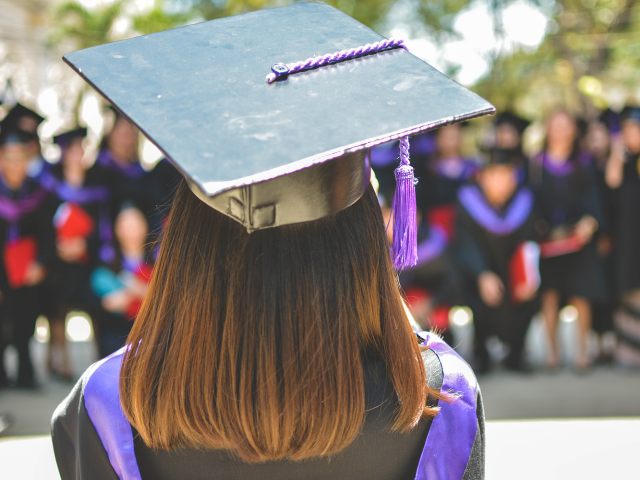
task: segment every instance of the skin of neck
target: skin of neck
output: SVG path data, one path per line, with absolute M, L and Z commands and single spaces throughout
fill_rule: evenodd
M 22 186 L 26 177 L 21 180 L 4 177 L 3 180 L 6 186 L 11 190 L 15 192 L 19 190 Z
M 547 152 L 550 160 L 555 163 L 563 163 L 570 157 L 573 150 L 573 142 L 558 142 L 556 143 L 550 143 L 547 148 Z
M 63 164 L 62 166 L 63 174 L 65 182 L 74 187 L 79 187 L 83 185 L 85 177 L 85 172 L 84 168 L 79 167 L 72 165 Z
M 121 248 L 122 254 L 126 257 L 137 258 L 141 258 L 143 255 L 143 244 L 121 244 Z

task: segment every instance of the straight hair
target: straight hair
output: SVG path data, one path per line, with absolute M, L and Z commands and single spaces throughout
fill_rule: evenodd
M 391 260 L 381 212 L 372 186 L 354 205 L 321 220 L 256 231 L 250 234 L 238 223 L 199 201 L 183 181 L 177 192 L 148 292 L 128 339 L 120 377 L 120 394 L 123 411 L 148 447 L 169 450 L 180 447 L 228 450 L 248 463 L 287 458 L 292 460 L 335 455 L 353 442 L 361 430 L 366 415 L 363 364 L 369 358 L 382 358 L 399 403 L 390 428 L 395 432 L 409 432 L 420 420 L 434 417 L 438 409 L 426 407 L 427 395 L 440 396 L 428 387 L 420 347 L 407 319 Z

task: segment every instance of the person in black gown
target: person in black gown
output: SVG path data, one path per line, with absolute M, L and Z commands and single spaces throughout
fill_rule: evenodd
M 54 137 L 54 142 L 61 147 L 61 161 L 43 174 L 40 182 L 55 198 L 57 205 L 53 223 L 56 228 L 56 254 L 47 283 L 49 297 L 53 300 L 50 318 L 49 367 L 51 372 L 67 379 L 73 378 L 65 339 L 65 319 L 70 310 L 81 310 L 94 313 L 96 301 L 89 288 L 89 275 L 101 256 L 108 259 L 113 256 L 113 251 L 108 189 L 102 184 L 104 171 L 98 164 L 87 169 L 83 142 L 87 132 L 87 128 L 78 128 Z
M 614 142 L 606 173 L 607 184 L 616 192 L 616 215 L 615 234 L 616 246 L 614 254 L 617 293 L 622 307 L 615 313 L 615 326 L 618 337 L 617 359 L 623 365 L 640 366 L 640 281 L 640 217 L 638 213 L 640 209 L 640 107 L 629 105 L 622 111 L 622 136 Z
M 414 178 L 406 153 L 407 138 L 418 131 L 495 111 L 492 106 L 402 49 L 370 55 L 363 62 L 347 60 L 268 82 L 284 65 L 267 68 L 266 57 L 317 51 L 318 44 L 338 45 L 358 38 L 364 44 L 380 37 L 352 18 L 320 1 L 270 9 L 172 30 L 68 54 L 64 59 L 159 145 L 185 176 L 176 194 L 147 294 L 124 347 L 91 367 L 54 413 L 51 438 L 62 480 L 134 478 L 160 480 L 187 479 L 386 479 L 479 480 L 484 478 L 484 426 L 480 390 L 471 368 L 434 333 L 412 331 L 397 280 L 397 270 L 414 263 L 416 249 Z M 403 149 L 394 225 L 396 232 L 392 258 L 376 193 L 371 183 L 370 147 L 402 135 Z M 216 37 L 236 41 L 234 49 L 211 48 L 203 58 L 199 40 Z M 273 37 L 274 24 L 286 29 Z M 372 115 L 373 100 L 380 108 Z
M 539 305 L 536 297 L 539 279 L 535 227 L 536 220 L 534 195 L 528 186 L 523 186 L 519 181 L 521 158 L 512 150 L 493 150 L 489 156 L 490 162 L 477 175 L 477 184 L 464 186 L 458 191 L 459 205 L 457 219 L 456 241 L 454 247 L 456 261 L 463 275 L 467 302 L 473 312 L 475 332 L 474 345 L 475 372 L 483 373 L 490 369 L 490 359 L 486 343 L 490 335 L 496 335 L 511 347 L 506 362 L 507 368 L 518 371 L 529 370 L 523 359 L 524 340 L 530 322 Z M 523 255 L 532 276 L 528 281 L 515 283 L 511 266 L 517 253 Z
M 29 177 L 39 182 L 42 175 L 50 169 L 52 165 L 42 157 L 38 129 L 40 125 L 45 119 L 35 111 L 19 103 L 18 102 L 9 112 L 3 121 L 14 123 L 17 128 L 29 135 L 29 139 L 25 145 L 25 153 L 29 159 L 27 172 Z
M 506 110 L 497 115 L 494 123 L 495 133 L 495 148 L 500 150 L 509 151 L 514 160 L 517 158 L 518 165 L 517 170 L 520 182 L 526 181 L 529 160 L 523 149 L 523 135 L 530 122 L 510 111 Z
M 54 246 L 51 203 L 48 193 L 36 182 L 28 177 L 29 153 L 28 144 L 34 139 L 30 133 L 21 131 L 11 119 L 2 121 L 0 137 L 0 242 L 2 246 L 2 257 L 0 261 L 0 289 L 2 306 L 1 319 L 3 332 L 10 332 L 7 338 L 3 338 L 0 347 L 0 384 L 7 384 L 7 378 L 3 363 L 4 349 L 9 342 L 17 348 L 19 365 L 16 384 L 24 388 L 37 386 L 29 351 L 29 341 L 34 332 L 36 321 L 41 309 L 40 301 L 46 273 L 52 262 Z
M 579 333 L 578 352 L 574 366 L 582 372 L 590 366 L 587 350 L 587 340 L 591 327 L 591 301 L 606 300 L 603 269 L 593 237 L 603 219 L 602 208 L 598 187 L 590 157 L 578 150 L 578 131 L 575 119 L 563 110 L 553 114 L 548 121 L 545 148 L 530 163 L 530 183 L 536 195 L 541 218 L 538 227 L 539 233 L 544 236 L 550 249 L 542 245 L 540 269 L 542 282 L 542 310 L 545 317 L 550 343 L 548 367 L 555 370 L 560 364 L 556 330 L 559 310 L 563 302 L 568 302 L 578 310 Z M 556 249 L 558 245 L 564 246 L 561 250 Z
M 602 202 L 604 223 L 600 225 L 595 237 L 598 254 L 603 264 L 605 275 L 604 293 L 607 299 L 592 302 L 592 326 L 598 340 L 598 354 L 597 361 L 603 363 L 612 363 L 615 346 L 615 337 L 613 333 L 613 313 L 618 303 L 615 286 L 616 281 L 614 252 L 617 218 L 616 191 L 606 184 L 606 168 L 611 152 L 612 142 L 620 136 L 620 121 L 619 114 L 611 110 L 607 109 L 588 123 L 584 140 L 584 148 L 590 155 L 593 160 L 593 166 Z
M 127 200 L 132 200 L 142 208 L 150 223 L 150 233 L 159 234 L 171 204 L 172 197 L 180 176 L 176 169 L 165 159 L 160 160 L 151 171 L 145 170 L 138 159 L 139 130 L 115 109 L 109 109 L 114 114 L 114 125 L 110 132 L 105 135 L 96 163 L 105 170 L 105 182 L 111 193 L 111 204 L 112 212 L 116 212 L 120 205 Z
M 443 127 L 434 132 L 432 149 L 420 151 L 414 157 L 415 173 L 418 180 L 416 187 L 417 205 L 421 220 L 418 232 L 418 262 L 416 266 L 405 270 L 401 276 L 401 281 L 416 320 L 425 327 L 438 329 L 447 341 L 451 341 L 448 316 L 451 306 L 459 303 L 462 295 L 459 276 L 453 262 L 450 247 L 455 238 L 455 222 L 457 195 L 458 189 L 471 181 L 478 167 L 476 162 L 461 155 L 463 125 L 456 124 Z
M 99 322 L 100 334 L 98 338 L 98 345 L 100 358 L 107 356 L 122 347 L 131 329 L 147 289 L 153 267 L 153 257 L 152 244 L 149 240 L 149 221 L 142 210 L 132 201 L 125 201 L 119 208 L 114 222 L 115 254 L 112 259 L 104 259 L 92 272 L 90 277 L 91 287 L 95 295 L 100 299 L 101 309 L 99 313 Z

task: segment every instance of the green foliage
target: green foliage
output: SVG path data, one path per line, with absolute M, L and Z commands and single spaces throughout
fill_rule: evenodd
M 157 2 L 155 8 L 146 14 L 138 15 L 133 17 L 133 27 L 135 31 L 143 35 L 160 31 L 171 29 L 186 24 L 191 18 L 189 14 L 182 13 L 168 14 L 162 7 L 161 2 Z
M 640 80 L 640 0 L 557 0 L 554 7 L 548 0 L 530 0 L 554 9 L 549 34 L 535 52 L 519 51 L 499 55 L 493 59 L 492 72 L 474 88 L 478 93 L 492 101 L 499 109 L 512 108 L 529 117 L 541 116 L 552 109 L 560 107 L 583 113 L 610 105 L 614 94 L 622 88 L 627 92 L 633 90 Z M 452 37 L 454 16 L 469 5 L 473 0 L 326 0 L 332 5 L 357 19 L 375 30 L 384 31 L 388 26 L 389 13 L 393 10 L 397 22 L 398 11 L 403 12 L 400 21 L 421 34 L 430 34 L 436 41 Z M 191 21 L 208 20 L 293 3 L 299 0 L 157 0 L 154 8 L 148 12 L 130 17 L 134 33 L 147 34 L 183 25 Z M 109 6 L 88 10 L 73 0 L 61 4 L 56 11 L 52 41 L 57 43 L 64 39 L 72 39 L 80 49 L 114 41 L 112 33 L 114 21 L 123 15 L 132 0 L 118 0 Z M 487 0 L 496 17 L 512 0 Z M 499 21 L 496 30 L 499 35 L 501 27 Z
M 131 17 L 134 31 L 140 34 L 146 34 L 177 27 L 185 24 L 194 19 L 209 20 L 256 10 L 294 3 L 299 0 L 157 0 L 154 8 L 149 12 Z M 133 0 L 118 0 L 111 5 L 96 9 L 87 9 L 75 1 L 71 0 L 60 5 L 55 12 L 55 27 L 50 39 L 55 44 L 64 39 L 71 39 L 77 43 L 80 49 L 101 44 L 116 40 L 111 34 L 114 21 L 123 14 L 125 7 Z M 442 2 L 436 2 L 432 0 L 417 0 L 413 2 L 405 2 L 409 5 L 407 23 L 418 24 L 429 32 L 451 31 L 451 22 L 455 14 L 468 5 L 471 0 L 449 0 Z M 327 0 L 327 3 L 347 13 L 366 25 L 377 30 L 383 29 L 390 10 L 399 0 Z
M 514 108 L 523 114 L 532 117 L 542 117 L 554 109 L 562 108 L 588 116 L 594 114 L 596 110 L 612 106 L 618 108 L 626 101 L 631 99 L 640 79 L 640 0 L 564 0 L 557 3 L 549 32 L 543 43 L 535 52 L 529 53 L 521 51 L 496 61 L 490 76 L 476 86 L 476 91 L 490 100 L 499 108 Z
M 120 15 L 124 0 L 117 0 L 112 4 L 97 10 L 90 10 L 75 1 L 69 1 L 62 4 L 56 10 L 53 23 L 55 26 L 50 38 L 51 43 L 58 43 L 66 39 L 71 39 L 77 44 L 78 48 L 86 48 L 110 42 L 109 34 L 116 18 Z

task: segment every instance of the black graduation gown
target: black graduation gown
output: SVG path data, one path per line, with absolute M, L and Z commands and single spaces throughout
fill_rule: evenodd
M 87 240 L 87 256 L 79 262 L 67 263 L 55 254 L 47 284 L 47 289 L 51 298 L 52 315 L 60 320 L 71 309 L 83 309 L 93 314 L 98 306 L 98 301 L 91 291 L 89 280 L 90 273 L 103 258 L 113 255 L 113 237 L 112 233 L 109 190 L 104 184 L 105 169 L 98 165 L 92 166 L 86 173 L 83 185 L 78 188 L 71 187 L 63 180 L 62 165 L 56 164 L 49 174 L 45 174 L 40 183 L 53 195 L 56 205 L 56 209 L 66 202 L 77 204 L 91 217 L 94 223 L 93 230 Z
M 445 160 L 439 160 L 434 154 L 428 157 L 417 159 L 414 163 L 416 176 L 418 180 L 416 187 L 416 196 L 418 207 L 423 211 L 427 212 L 435 207 L 450 205 L 454 206 L 457 201 L 457 191 L 461 186 L 470 183 L 478 167 L 474 161 L 462 158 L 457 159 L 458 169 L 452 169 L 443 167 Z
M 609 241 L 613 248 L 608 254 L 597 251 L 603 266 L 604 278 L 604 298 L 592 303 L 592 329 L 598 333 L 604 333 L 613 330 L 613 311 L 616 306 L 616 289 L 615 242 L 617 223 L 617 192 L 609 187 L 606 182 L 604 166 L 594 165 L 594 172 L 602 204 L 603 222 L 595 236 L 597 241 Z
M 616 223 L 614 229 L 615 247 L 614 251 L 617 293 L 621 294 L 640 288 L 640 176 L 638 168 L 640 164 L 640 155 L 627 154 L 624 166 L 624 177 L 622 185 L 616 191 Z
M 111 156 L 108 150 L 102 150 L 97 158 L 96 163 L 105 169 L 105 183 L 111 192 L 111 204 L 112 214 L 115 216 L 123 202 L 132 201 L 136 203 L 150 220 L 150 232 L 158 232 L 163 225 L 163 221 L 169 211 L 175 190 L 181 178 L 180 174 L 166 159 L 162 159 L 151 171 L 145 171 L 139 163 L 132 163 L 125 168 L 116 163 Z
M 550 163 L 543 152 L 530 162 L 530 183 L 536 196 L 541 222 L 550 230 L 561 225 L 572 226 L 587 214 L 595 218 L 599 224 L 604 223 L 603 213 L 599 190 L 590 158 L 582 155 L 575 161 L 569 160 L 559 167 Z M 584 297 L 592 301 L 603 301 L 607 299 L 602 262 L 598 256 L 595 241 L 593 240 L 577 252 L 571 253 L 541 260 L 540 268 L 542 280 L 542 290 L 555 290 L 565 297 L 576 296 Z
M 0 179 L 0 202 L 7 201 L 9 211 L 12 205 L 23 205 L 23 213 L 13 217 L 4 207 L 0 209 L 0 244 L 4 249 L 15 240 L 32 237 L 36 243 L 36 261 L 49 271 L 51 267 L 54 255 L 53 210 L 53 202 L 49 194 L 34 180 L 27 178 L 18 192 L 11 191 Z M 37 316 L 41 313 L 40 302 L 43 284 L 13 288 L 9 282 L 3 253 L 0 257 L 0 290 L 2 294 L 2 302 L 0 306 L 0 335 L 8 335 L 0 340 L 0 384 L 6 382 L 2 353 L 6 345 L 12 343 L 18 351 L 19 362 L 18 383 L 27 386 L 32 385 L 34 374 L 28 347 L 29 339 L 33 334 Z
M 133 433 L 133 458 L 129 453 L 128 462 L 136 462 L 141 476 L 130 477 L 158 480 L 182 479 L 258 479 L 262 480 L 313 479 L 349 480 L 354 478 L 379 479 L 414 479 L 416 468 L 424 455 L 423 450 L 428 433 L 436 429 L 431 421 L 423 421 L 408 434 L 391 433 L 389 427 L 397 401 L 385 372 L 384 365 L 380 360 L 368 360 L 364 366 L 367 415 L 362 433 L 352 445 L 331 459 L 313 459 L 297 462 L 284 460 L 257 464 L 245 464 L 224 451 L 183 449 L 172 452 L 151 450 Z M 101 438 L 89 414 L 85 395 L 92 372 L 91 368 L 80 380 L 73 391 L 54 413 L 52 428 L 53 445 L 62 480 L 117 480 L 110 456 L 106 453 L 104 444 L 109 444 L 109 439 Z M 484 478 L 484 416 L 481 396 L 478 388 L 474 409 L 470 413 L 475 432 L 470 439 L 457 480 L 478 480 Z M 429 385 L 436 390 L 446 387 L 446 375 L 443 376 L 443 365 L 455 369 L 455 364 L 443 363 L 441 355 L 429 350 L 423 354 Z M 429 478 L 435 480 L 446 478 L 433 473 Z
M 520 187 L 500 212 L 489 205 L 478 186 L 464 186 L 459 192 L 456 241 L 454 245 L 454 254 L 463 279 L 466 303 L 473 310 L 475 330 L 475 354 L 479 362 L 485 362 L 489 359 L 485 343 L 491 334 L 496 334 L 503 341 L 510 345 L 510 353 L 507 362 L 516 368 L 522 360 L 525 336 L 533 314 L 538 310 L 538 298 L 522 303 L 517 303 L 512 300 L 511 292 L 510 263 L 518 247 L 522 242 L 535 240 L 535 225 L 536 219 L 534 195 L 527 186 Z M 495 273 L 506 287 L 502 303 L 497 307 L 491 307 L 485 304 L 480 295 L 478 288 L 478 279 L 480 274 L 489 271 Z
M 458 158 L 459 171 L 441 169 L 435 154 L 414 156 L 412 160 L 418 180 L 416 187 L 416 204 L 423 217 L 418 232 L 418 265 L 404 270 L 399 278 L 405 290 L 415 287 L 428 290 L 432 296 L 434 305 L 452 305 L 460 302 L 462 295 L 459 275 L 453 266 L 454 262 L 450 247 L 455 238 L 455 219 L 458 188 L 469 183 L 478 168 L 472 160 Z

